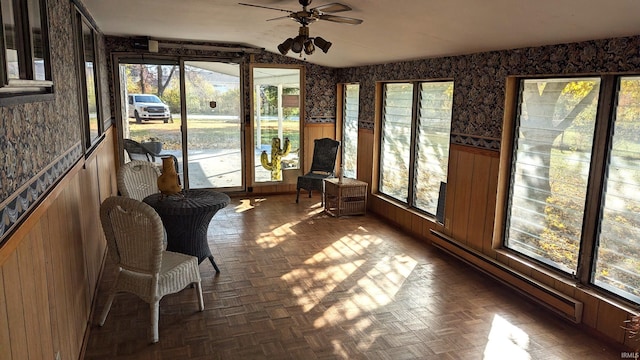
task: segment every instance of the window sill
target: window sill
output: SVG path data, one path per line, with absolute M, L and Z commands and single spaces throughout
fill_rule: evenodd
M 8 106 L 29 103 L 53 101 L 55 97 L 53 93 L 8 93 L 0 92 L 0 106 Z
M 369 196 L 405 211 L 412 215 L 414 215 L 424 220 L 432 223 L 437 226 L 442 227 L 445 225 L 437 222 L 436 217 L 427 213 L 414 208 L 410 207 L 405 204 L 386 196 L 379 193 L 370 193 Z

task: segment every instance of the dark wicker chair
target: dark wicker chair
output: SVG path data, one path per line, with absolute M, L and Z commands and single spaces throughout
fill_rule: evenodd
M 324 194 L 324 179 L 335 177 L 335 166 L 337 154 L 340 142 L 329 138 L 323 138 L 314 140 L 314 148 L 312 164 L 310 171 L 306 174 L 298 177 L 297 182 L 297 190 L 296 203 L 298 203 L 301 188 L 307 190 L 310 198 L 312 195 L 312 190 L 316 190 Z M 324 201 L 323 196 L 321 201 Z
M 180 170 L 177 158 L 171 154 L 162 154 L 162 143 L 158 142 L 140 143 L 131 139 L 123 139 L 123 146 L 128 155 L 131 160 L 143 160 L 155 163 L 157 158 L 166 157 L 166 156 L 173 157 L 175 168 L 177 173 L 180 174 Z
M 155 162 L 156 158 L 161 156 L 161 143 L 154 142 L 149 144 L 143 144 L 138 142 L 131 139 L 123 139 L 123 145 L 125 150 L 129 156 L 130 160 L 145 160 L 151 162 Z

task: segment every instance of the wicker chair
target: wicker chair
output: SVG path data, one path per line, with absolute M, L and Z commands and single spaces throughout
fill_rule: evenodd
M 101 327 L 104 323 L 117 292 L 127 292 L 135 294 L 150 305 L 151 317 L 152 342 L 156 343 L 159 339 L 158 329 L 159 302 L 163 296 L 179 292 L 191 284 L 195 285 L 200 311 L 204 310 L 198 261 L 196 257 L 163 250 L 163 226 L 159 216 L 151 206 L 137 200 L 125 197 L 111 196 L 103 202 L 100 209 L 100 218 L 107 241 L 108 251 L 118 270 L 117 277 L 99 321 Z
M 151 162 L 139 160 L 134 160 L 121 166 L 117 174 L 117 185 L 120 195 L 142 201 L 146 197 L 152 194 L 159 192 L 157 181 L 161 171 Z
M 155 147 L 151 146 L 151 144 L 146 144 L 140 143 L 131 139 L 123 139 L 123 146 L 128 155 L 131 160 L 144 160 L 152 162 L 155 162 L 156 158 L 160 156 L 161 148 L 161 143 L 156 142 L 152 143 Z M 160 144 L 159 149 L 156 145 Z
M 297 190 L 296 203 L 298 203 L 301 189 L 308 190 L 309 198 L 312 196 L 312 190 L 316 190 L 324 194 L 324 179 L 327 178 L 335 177 L 335 166 L 337 154 L 340 142 L 329 138 L 323 138 L 314 140 L 314 148 L 312 164 L 310 171 L 306 174 L 298 177 L 297 182 Z
M 123 146 L 130 160 L 145 160 L 154 164 L 158 158 L 167 157 L 173 157 L 175 168 L 177 173 L 180 174 L 180 168 L 177 157 L 174 154 L 162 153 L 162 142 L 146 142 L 140 143 L 131 139 L 123 139 Z

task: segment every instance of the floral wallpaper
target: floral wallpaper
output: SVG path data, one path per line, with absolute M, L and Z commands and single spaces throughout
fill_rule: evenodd
M 0 244 L 11 230 L 65 173 L 83 156 L 81 115 L 79 109 L 77 68 L 74 45 L 75 41 L 72 23 L 72 3 L 68 0 L 47 0 L 49 31 L 50 59 L 54 91 L 52 100 L 34 102 L 25 101 L 18 103 L 0 106 Z M 98 56 L 101 62 L 101 82 L 106 85 L 105 52 L 99 49 Z M 102 99 L 104 103 L 106 120 L 110 118 L 109 100 L 109 94 L 103 85 Z
M 415 79 L 454 79 L 454 96 L 452 120 L 452 142 L 499 151 L 505 98 L 505 85 L 507 76 L 554 75 L 564 75 L 621 72 L 640 72 L 640 36 L 588 41 L 576 43 L 479 53 L 461 56 L 425 59 L 413 61 L 338 69 L 338 82 L 360 82 L 360 111 L 359 128 L 373 129 L 375 110 L 375 83 L 381 81 Z
M 55 88 L 53 101 L 25 103 L 0 107 L 0 205 L 4 202 L 8 197 L 77 143 L 81 138 L 78 108 L 76 70 L 70 12 L 70 2 L 66 0 L 49 0 L 48 4 L 49 34 L 52 76 Z

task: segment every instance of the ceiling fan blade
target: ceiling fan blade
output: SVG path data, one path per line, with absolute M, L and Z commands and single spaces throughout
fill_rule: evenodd
M 267 9 L 274 10 L 291 13 L 292 11 L 287 10 L 283 9 L 276 8 L 259 5 L 244 3 L 237 3 L 240 5 L 249 6 L 254 7 Z
M 295 20 L 295 18 L 294 18 L 290 15 L 286 16 L 284 16 L 268 19 L 265 21 L 271 21 L 276 20 L 287 19 L 291 18 Z
M 317 10 L 323 13 L 333 13 L 347 11 L 353 10 L 348 6 L 343 4 L 337 3 L 328 3 L 330 4 L 321 5 L 310 10 Z
M 339 16 L 324 14 L 320 14 L 322 15 L 319 15 L 319 19 L 324 20 L 341 23 L 356 25 L 361 24 L 364 20 L 352 18 Z

